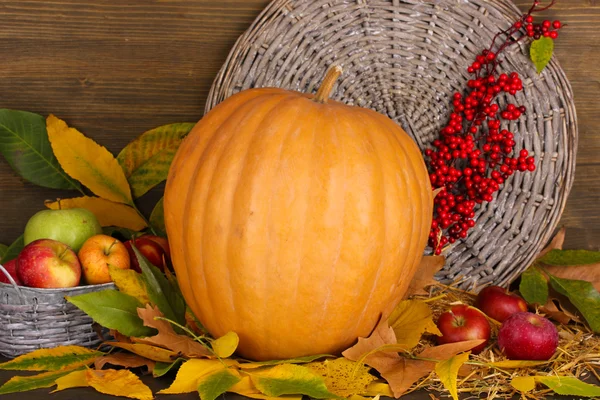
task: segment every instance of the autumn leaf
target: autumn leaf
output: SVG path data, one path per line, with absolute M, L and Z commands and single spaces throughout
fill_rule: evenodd
M 508 369 L 528 368 L 548 364 L 548 361 L 543 361 L 521 360 L 503 360 L 501 361 L 491 362 L 486 364 L 487 366 L 495 368 Z
M 92 292 L 70 297 L 65 297 L 68 301 L 76 306 L 101 325 L 107 328 L 116 330 L 128 336 L 147 336 L 153 334 L 154 331 L 144 326 L 143 321 L 139 318 L 137 309 L 143 305 L 135 298 L 115 290 L 103 290 L 105 291 Z
M 537 255 L 536 260 L 537 260 L 545 256 L 549 252 L 556 249 L 562 249 L 564 242 L 566 234 L 566 230 L 563 226 L 556 234 L 552 239 L 548 245 Z
M 37 389 L 50 387 L 55 384 L 55 380 L 65 375 L 69 374 L 72 370 L 60 370 L 56 371 L 44 372 L 39 374 L 26 376 L 14 376 L 6 382 L 0 387 L 0 395 L 5 394 L 28 391 Z
M 194 392 L 198 390 L 198 386 L 199 380 L 203 377 L 227 368 L 230 365 L 234 365 L 235 361 L 229 359 L 225 360 L 207 359 L 198 359 L 194 358 L 184 362 L 179 369 L 175 379 L 169 387 L 158 392 L 160 394 L 178 394 Z
M 117 158 L 125 173 L 131 186 L 134 197 L 140 197 L 157 184 L 165 180 L 172 160 L 182 140 L 193 127 L 195 123 L 174 123 L 152 129 L 143 133 L 121 150 Z
M 531 266 L 521 274 L 521 280 L 519 284 L 519 292 L 527 302 L 526 303 L 544 305 L 548 300 L 548 296 L 549 292 L 548 287 L 548 282 L 540 270 L 536 266 Z
M 69 176 L 79 181 L 98 196 L 115 202 L 133 205 L 130 187 L 124 172 L 117 160 L 105 147 L 101 146 L 75 129 L 68 127 L 66 123 L 53 115 L 49 115 L 46 121 L 48 134 L 52 149 L 61 166 Z
M 135 298 L 143 305 L 150 303 L 145 284 L 139 273 L 131 269 L 121 269 L 111 265 L 109 265 L 109 273 L 112 280 L 120 292 Z
M 106 364 L 110 364 L 115 366 L 119 366 L 127 368 L 135 368 L 145 366 L 148 368 L 148 371 L 152 372 L 154 368 L 156 362 L 147 358 L 134 354 L 127 353 L 121 352 L 117 352 L 103 356 L 98 358 L 94 361 L 94 365 L 96 369 L 102 369 Z
M 230 357 L 235 351 L 239 343 L 239 339 L 238 335 L 234 332 L 228 332 L 228 333 L 211 342 L 211 344 L 213 351 L 217 357 L 224 358 Z
M 106 370 L 93 370 L 89 369 L 85 371 L 88 384 L 99 392 L 105 394 L 116 396 L 120 396 L 142 400 L 152 400 L 153 396 L 152 391 L 133 373 L 126 369 L 114 370 L 110 369 Z
M 567 324 L 571 321 L 575 321 L 581 323 L 582 321 L 579 315 L 576 314 L 576 310 L 574 306 L 567 300 L 563 302 L 559 299 L 554 297 L 549 297 L 547 303 L 539 307 L 540 312 L 544 313 L 548 317 L 562 324 Z M 557 294 L 558 296 L 563 297 Z
M 413 295 L 420 294 L 425 294 L 429 293 L 424 289 L 427 287 L 439 283 L 434 279 L 435 274 L 441 270 L 445 263 L 445 256 L 423 256 L 420 264 L 403 298 L 406 299 Z
M 325 383 L 330 392 L 341 397 L 348 397 L 352 395 L 365 393 L 370 383 L 377 379 L 369 373 L 370 369 L 362 364 L 343 358 L 332 359 L 319 362 L 314 362 L 304 365 L 325 379 Z
M 170 363 L 176 358 L 178 354 L 170 350 L 146 344 L 138 343 L 109 342 L 108 342 L 104 342 L 104 344 L 123 349 L 140 356 L 157 362 L 161 362 Z
M 383 396 L 390 397 L 394 397 L 393 393 L 388 383 L 378 379 L 378 380 L 371 382 L 363 395 L 373 397 L 378 395 Z
M 160 232 L 165 233 L 166 229 L 164 219 L 164 197 L 161 198 L 156 204 L 151 212 L 149 220 L 151 225 L 154 230 Z
M 84 196 L 75 198 L 63 199 L 55 201 L 45 201 L 46 208 L 57 210 L 57 209 L 86 208 L 94 214 L 102 226 L 115 226 L 130 229 L 135 231 L 139 231 L 147 227 L 147 223 L 134 208 L 126 204 L 118 203 L 103 198 L 95 197 Z
M 534 379 L 538 382 L 540 382 L 549 388 L 557 394 L 561 395 L 574 396 L 592 397 L 596 398 L 600 397 L 600 387 L 598 386 L 586 383 L 574 377 L 564 376 L 535 376 Z
M 163 317 L 163 315 L 157 307 L 148 304 L 143 308 L 138 308 L 138 315 L 143 321 L 144 325 L 158 330 L 158 334 L 152 337 L 138 338 L 132 339 L 136 342 L 164 347 L 186 357 L 212 357 L 212 353 L 203 345 L 187 336 L 177 334 L 169 322 L 163 320 L 155 319 L 155 317 Z
M 457 384 L 458 372 L 460 368 L 469 358 L 470 352 L 466 352 L 452 357 L 450 359 L 438 362 L 435 366 L 435 371 L 443 385 L 450 393 L 454 400 L 458 400 L 458 393 Z
M 283 364 L 263 369 L 251 370 L 251 372 L 245 369 L 244 373 L 248 374 L 256 388 L 264 394 L 268 396 L 276 397 L 288 394 L 301 394 L 306 395 L 315 399 L 339 399 L 339 397 L 329 391 L 323 378 L 304 366 L 293 364 Z
M 223 369 L 213 373 L 202 377 L 199 379 L 197 390 L 202 400 L 215 400 L 217 397 L 226 392 L 242 379 L 237 371 L 229 369 Z
M 397 343 L 407 346 L 408 350 L 414 348 L 419 342 L 423 333 L 431 333 L 440 336 L 442 335 L 433 320 L 433 316 L 430 308 L 425 302 L 417 300 L 404 300 L 399 303 L 388 318 L 388 323 L 394 331 Z
M 257 362 L 248 362 L 239 364 L 238 367 L 242 369 L 249 369 L 282 364 L 302 364 L 309 363 L 322 358 L 334 358 L 334 356 L 325 354 L 320 354 L 316 355 L 306 356 L 288 359 L 278 360 L 272 360 Z
M 163 272 L 158 268 L 150 263 L 139 251 L 133 244 L 132 248 L 138 261 L 149 299 L 162 313 L 164 317 L 181 325 L 185 324 L 185 319 L 186 305 L 178 286 L 169 281 Z
M 172 370 L 177 368 L 186 360 L 183 358 L 178 358 L 174 361 L 170 362 L 156 362 L 152 373 L 154 377 L 159 377 L 163 376 Z
M 77 387 L 89 387 L 85 370 L 78 370 L 70 373 L 66 375 L 62 376 L 55 380 L 55 383 L 58 387 L 53 391 L 51 393 Z
M 257 399 L 266 400 L 302 400 L 303 396 L 301 395 L 283 395 L 275 397 L 265 395 L 258 390 L 254 385 L 251 380 L 249 376 L 241 376 L 241 380 L 231 387 L 228 391 L 232 393 L 236 393 L 246 397 Z
M 591 283 L 583 280 L 572 280 L 559 278 L 549 274 L 549 280 L 552 287 L 559 293 L 567 297 L 577 308 L 581 313 L 591 328 L 596 333 L 600 333 L 600 293 L 593 287 Z
M 52 150 L 49 140 L 44 117 L 40 115 L 24 111 L 4 109 L 0 109 L 0 152 L 8 163 L 19 176 L 28 181 L 40 186 L 57 189 L 74 189 L 81 192 L 81 188 L 78 182 L 69 177 L 61 167 Z
M 75 368 L 93 363 L 96 358 L 102 356 L 104 353 L 83 347 L 72 345 L 62 346 L 53 348 L 36 350 L 20 356 L 14 359 L 0 364 L 0 369 L 5 370 L 40 371 L 55 371 Z
M 524 393 L 529 392 L 535 389 L 536 382 L 533 376 L 517 376 L 512 379 L 510 383 L 512 387 L 519 391 Z

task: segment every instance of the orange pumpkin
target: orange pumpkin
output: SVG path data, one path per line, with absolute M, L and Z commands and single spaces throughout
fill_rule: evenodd
M 165 221 L 177 277 L 187 304 L 215 338 L 234 330 L 240 337 L 238 352 L 241 356 L 256 360 L 279 359 L 323 353 L 338 353 L 371 332 L 384 310 L 400 300 L 417 268 L 427 241 L 432 216 L 433 196 L 427 172 L 420 150 L 410 137 L 392 120 L 374 111 L 326 100 L 341 69 L 335 68 L 330 71 L 316 96 L 274 88 L 249 89 L 232 96 L 210 111 L 195 127 L 181 145 L 171 167 L 165 191 Z

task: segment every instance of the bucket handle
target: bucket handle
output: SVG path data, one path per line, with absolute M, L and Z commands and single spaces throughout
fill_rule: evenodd
M 26 305 L 27 303 L 26 299 L 20 288 L 17 284 L 13 278 L 4 267 L 4 266 L 0 264 L 0 272 L 2 272 L 6 277 L 12 285 L 16 291 L 23 305 Z

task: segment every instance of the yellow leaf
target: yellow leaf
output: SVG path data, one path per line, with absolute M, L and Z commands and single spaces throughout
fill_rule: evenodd
M 101 393 L 116 396 L 120 396 L 142 400 L 152 400 L 153 396 L 152 391 L 133 373 L 128 369 L 114 370 L 110 369 L 104 370 L 92 370 L 88 369 L 86 371 L 87 383 Z
M 56 210 L 60 208 L 64 209 L 77 208 L 86 208 L 94 214 L 102 226 L 116 226 L 137 231 L 144 229 L 147 225 L 145 221 L 137 212 L 133 207 L 120 203 L 116 203 L 112 201 L 97 197 L 82 196 L 77 198 L 61 199 L 58 201 L 45 201 L 46 207 Z
M 394 397 L 394 394 L 391 389 L 388 383 L 380 381 L 374 381 L 369 384 L 364 394 L 366 396 L 379 396 Z
M 535 378 L 532 376 L 526 376 L 522 377 L 520 376 L 516 376 L 518 377 L 514 377 L 511 381 L 511 386 L 518 390 L 522 392 L 528 392 L 534 390 L 536 385 Z
M 436 363 L 435 371 L 446 389 L 449 391 L 454 400 L 458 400 L 457 378 L 459 369 L 469 358 L 470 352 L 466 352 L 452 357 L 450 359 Z
M 303 395 L 284 395 L 276 397 L 268 396 L 263 394 L 256 388 L 252 382 L 251 378 L 248 376 L 242 376 L 240 381 L 238 382 L 227 391 L 229 392 L 236 393 L 246 397 L 263 400 L 280 400 L 284 399 L 289 400 L 301 400 Z
M 142 279 L 140 274 L 133 270 L 129 269 L 122 269 L 109 265 L 109 273 L 111 278 L 117 287 L 119 291 L 135 298 L 140 301 L 143 305 L 150 303 L 146 287 Z
M 442 269 L 445 263 L 445 256 L 423 256 L 416 273 L 413 277 L 407 290 L 404 296 L 405 299 L 416 294 L 427 294 L 426 287 L 431 285 L 435 285 L 437 282 L 433 276 Z
M 175 380 L 171 385 L 171 386 L 158 392 L 160 394 L 179 394 L 193 392 L 197 391 L 198 383 L 201 378 L 226 368 L 226 366 L 235 364 L 235 362 L 231 360 L 199 359 L 191 359 L 182 364 L 177 373 Z
M 118 203 L 133 204 L 130 187 L 124 172 L 117 160 L 107 149 L 81 133 L 53 115 L 49 115 L 47 119 L 47 127 L 48 135 L 53 151 L 61 166 L 69 176 L 79 181 L 98 196 Z
M 68 346 L 59 346 L 55 348 L 35 350 L 4 363 L 0 364 L 0 369 L 6 370 L 39 371 L 54 371 L 78 368 L 78 367 L 90 364 L 98 357 L 103 355 L 103 353 L 80 346 L 70 345 Z
M 77 370 L 59 378 L 55 380 L 57 387 L 53 392 L 61 391 L 66 389 L 78 387 L 89 387 L 87 380 L 86 370 Z
M 339 359 L 328 360 L 306 364 L 305 366 L 320 375 L 325 379 L 325 383 L 330 392 L 342 397 L 347 397 L 352 395 L 363 394 L 367 389 L 370 383 L 377 378 L 369 373 L 370 368 L 361 363 L 354 362 L 345 358 L 337 358 Z
M 426 332 L 441 336 L 441 333 L 433 321 L 431 310 L 427 304 L 422 301 L 414 300 L 404 300 L 398 304 L 388 319 L 389 326 L 392 327 L 396 336 L 397 343 L 405 345 L 410 349 L 415 347 L 419 342 L 422 334 Z
M 146 344 L 138 344 L 118 342 L 105 342 L 105 344 L 115 347 L 118 347 L 154 361 L 170 363 L 177 357 L 177 353 L 169 350 L 154 346 Z
M 234 332 L 231 331 L 226 334 L 215 340 L 211 343 L 213 351 L 214 351 L 216 356 L 222 358 L 226 358 L 232 355 L 235 351 L 239 343 L 239 339 L 238 335 Z
M 520 360 L 504 360 L 502 361 L 493 362 L 486 364 L 489 366 L 498 368 L 507 369 L 526 368 L 536 366 L 547 364 L 550 361 L 542 361 Z

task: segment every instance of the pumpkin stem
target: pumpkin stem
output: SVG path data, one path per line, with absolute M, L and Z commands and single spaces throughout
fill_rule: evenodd
M 316 94 L 314 99 L 316 102 L 324 104 L 328 100 L 334 85 L 338 78 L 342 74 L 342 69 L 339 65 L 335 65 L 328 70 L 324 79 Z

